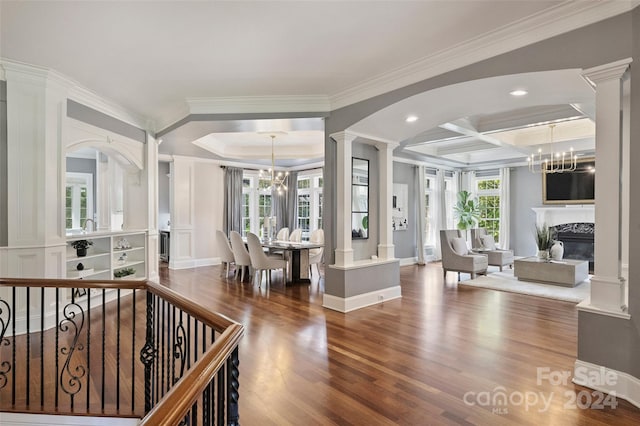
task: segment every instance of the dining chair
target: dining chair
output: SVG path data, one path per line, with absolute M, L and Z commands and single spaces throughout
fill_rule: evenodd
M 291 233 L 289 237 L 289 241 L 296 242 L 301 242 L 302 238 L 302 229 L 298 228 Z
M 226 262 L 226 277 L 228 277 L 231 263 L 235 263 L 235 257 L 228 239 L 224 232 L 220 230 L 216 230 L 216 242 L 220 258 L 223 265 L 223 272 L 224 270 L 224 265 Z
M 263 250 L 259 237 L 252 233 L 247 234 L 247 240 L 251 262 L 255 271 L 257 271 L 258 281 L 260 287 L 262 280 L 262 272 L 263 270 L 267 271 L 267 284 L 271 284 L 271 270 L 276 269 L 282 269 L 283 273 L 283 282 L 286 287 L 286 278 L 287 262 L 279 256 L 267 256 Z
M 324 247 L 319 248 L 309 249 L 309 268 L 311 276 L 312 274 L 312 265 L 315 264 L 319 275 L 320 275 L 319 263 L 321 263 L 323 254 Z M 324 244 L 324 234 L 323 229 L 318 229 L 311 232 L 310 238 L 310 243 L 317 244 Z
M 231 246 L 234 256 L 236 268 L 236 275 L 237 273 L 237 268 L 240 268 L 241 276 L 241 281 L 244 281 L 244 273 L 245 267 L 249 267 L 249 276 L 251 276 L 251 272 L 252 264 L 251 259 L 249 253 L 241 236 L 237 231 L 230 231 L 231 242 Z
M 276 240 L 281 241 L 287 241 L 289 237 L 289 228 L 287 227 L 282 227 L 278 232 L 276 236 Z

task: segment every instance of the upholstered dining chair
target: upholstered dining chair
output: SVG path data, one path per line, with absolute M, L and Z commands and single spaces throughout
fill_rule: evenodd
M 245 268 L 249 268 L 249 276 L 251 276 L 251 269 L 252 265 L 251 260 L 249 253 L 241 236 L 237 231 L 231 231 L 230 234 L 231 242 L 231 246 L 234 256 L 236 268 L 236 275 L 237 273 L 237 268 L 240 268 L 241 276 L 241 281 L 244 281 L 244 274 Z
M 261 285 L 262 277 L 262 272 L 263 270 L 267 271 L 267 284 L 271 284 L 271 270 L 276 269 L 282 269 L 283 275 L 283 281 L 286 287 L 287 266 L 287 262 L 279 256 L 267 256 L 263 250 L 259 237 L 252 233 L 247 234 L 247 240 L 251 262 L 255 271 L 257 272 L 259 286 Z
M 475 228 L 471 229 L 472 247 L 475 250 L 487 255 L 488 259 L 488 265 L 494 266 L 498 266 L 502 272 L 504 266 L 509 266 L 513 269 L 514 258 L 514 254 L 512 250 L 507 250 L 496 247 L 495 241 L 492 235 L 488 234 L 485 228 Z
M 276 240 L 281 241 L 287 241 L 289 238 L 289 228 L 287 227 L 282 227 L 278 232 L 276 236 Z
M 324 247 L 320 248 L 309 249 L 309 269 L 312 276 L 312 264 L 313 266 L 315 263 L 319 276 L 320 274 L 319 264 L 322 260 Z M 310 242 L 316 244 L 324 244 L 324 234 L 323 229 L 318 229 L 311 232 L 310 238 Z
M 442 259 L 442 265 L 445 278 L 448 271 L 454 271 L 458 272 L 458 282 L 460 278 L 460 272 L 470 273 L 472 280 L 479 273 L 486 273 L 488 265 L 488 259 L 486 255 L 482 254 L 476 254 L 468 251 L 466 240 L 462 236 L 460 230 L 440 230 L 440 236 Z
M 301 242 L 302 238 L 302 229 L 298 228 L 291 233 L 289 237 L 289 241 L 294 242 Z
M 230 269 L 230 265 L 235 262 L 235 258 L 231 247 L 228 239 L 224 232 L 220 230 L 216 230 L 216 242 L 220 258 L 223 264 L 223 271 L 224 269 L 224 264 L 226 264 L 226 277 L 228 277 Z

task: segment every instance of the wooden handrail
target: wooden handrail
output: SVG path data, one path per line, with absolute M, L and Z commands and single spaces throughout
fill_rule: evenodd
M 147 286 L 150 291 L 178 307 L 205 324 L 220 332 L 225 330 L 232 325 L 237 324 L 236 322 L 220 314 L 212 312 L 198 304 L 168 288 L 159 284 L 148 281 Z
M 90 288 L 113 289 L 146 289 L 148 282 L 136 280 L 119 280 L 115 281 L 95 280 L 50 279 L 48 278 L 0 278 L 0 287 L 36 287 L 59 288 Z
M 214 313 L 199 305 L 187 298 L 166 287 L 151 281 L 123 280 L 112 281 L 94 280 L 49 279 L 37 278 L 0 278 L 0 287 L 34 287 L 57 288 L 80 288 L 134 290 L 132 289 L 146 290 L 150 291 L 168 301 L 219 332 L 223 331 L 233 324 L 236 323 L 232 320 L 220 314 Z
M 139 426 L 172 426 L 180 423 L 187 413 L 233 352 L 244 332 L 243 325 L 235 323 L 229 326 L 209 349 L 163 397 L 153 409 L 140 421 Z

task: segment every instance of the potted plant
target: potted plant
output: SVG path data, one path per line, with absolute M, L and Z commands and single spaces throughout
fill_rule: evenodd
M 72 248 L 76 249 L 76 252 L 78 257 L 82 257 L 86 256 L 88 247 L 94 244 L 93 243 L 92 241 L 84 240 L 85 239 L 81 240 L 77 240 L 72 242 L 71 244 Z
M 538 248 L 538 252 L 537 256 L 541 259 L 547 260 L 549 256 L 549 250 L 551 246 L 553 238 L 552 233 L 544 222 L 541 227 L 536 224 L 535 235 L 536 244 Z
M 470 196 L 472 194 L 465 190 L 464 190 L 457 193 L 457 201 L 454 207 L 454 212 L 458 220 L 457 228 L 465 231 L 476 226 L 480 218 L 480 209 L 478 201 Z

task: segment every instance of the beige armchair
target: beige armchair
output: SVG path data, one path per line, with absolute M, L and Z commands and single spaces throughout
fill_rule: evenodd
M 504 266 L 509 266 L 513 269 L 514 258 L 514 254 L 512 250 L 504 250 L 495 246 L 495 242 L 492 236 L 487 233 L 485 228 L 477 228 L 471 229 L 472 247 L 474 251 L 487 255 L 488 259 L 488 264 L 492 266 L 498 266 L 502 272 Z
M 485 274 L 488 266 L 488 259 L 486 255 L 468 252 L 465 240 L 459 230 L 440 230 L 440 236 L 442 259 L 442 264 L 444 275 L 449 271 L 454 271 L 458 272 L 458 281 L 460 277 L 459 272 L 469 273 L 472 279 L 476 277 L 476 274 Z

